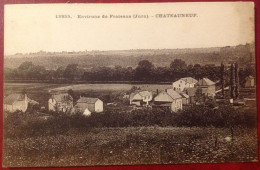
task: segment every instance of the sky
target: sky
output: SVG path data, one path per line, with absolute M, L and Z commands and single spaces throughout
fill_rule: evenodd
M 26 53 L 42 51 L 51 52 L 71 51 L 112 50 L 145 49 L 164 49 L 187 48 L 217 47 L 230 46 L 254 42 L 254 8 L 253 3 L 247 2 L 231 2 L 215 3 L 211 2 L 207 3 L 176 3 L 122 4 L 39 4 L 5 5 L 4 12 L 4 51 L 5 55 L 9 55 L 17 53 Z M 180 17 L 158 18 L 158 14 L 196 14 L 195 17 Z M 148 15 L 149 18 L 110 18 L 110 15 L 131 15 L 131 17 L 136 14 L 141 15 Z M 107 15 L 109 18 L 78 18 L 78 15 L 86 16 L 88 15 L 100 16 Z M 71 18 L 57 18 L 56 15 L 70 15 Z

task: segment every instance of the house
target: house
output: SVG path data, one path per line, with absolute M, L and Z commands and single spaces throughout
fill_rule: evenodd
M 177 90 L 182 91 L 186 88 L 193 88 L 198 81 L 195 79 L 191 77 L 184 77 L 186 78 L 182 78 L 178 80 L 173 83 L 172 84 L 174 90 Z
M 130 97 L 130 104 L 132 105 L 141 106 L 145 104 L 145 105 L 149 105 L 149 102 L 152 101 L 153 96 L 152 93 L 153 92 L 145 91 L 138 91 L 136 92 L 131 94 Z
M 202 94 L 204 94 L 209 97 L 215 97 L 216 93 L 216 89 L 215 84 L 214 82 L 207 78 L 203 78 L 202 80 L 201 78 L 195 86 L 202 89 Z
M 53 94 L 49 100 L 48 101 L 48 107 L 50 111 L 65 112 L 70 111 L 73 107 L 73 100 L 72 96 L 68 95 L 70 94 L 64 93 L 62 94 Z
M 193 88 L 186 88 L 184 89 L 185 95 L 186 93 L 189 97 L 189 102 L 187 103 L 191 104 L 195 104 L 196 103 L 195 99 L 197 88 L 195 87 Z
M 94 112 L 101 113 L 99 112 L 103 112 L 104 108 L 103 110 L 103 101 L 101 101 L 101 100 L 97 98 L 81 97 L 79 98 L 81 99 L 79 99 L 74 107 L 77 111 L 79 111 L 83 113 L 83 115 L 87 115 L 87 116 Z
M 179 111 L 177 110 L 182 110 L 182 97 L 178 92 L 173 90 L 174 89 L 165 89 L 165 90 L 160 92 L 154 99 L 154 103 L 153 107 L 165 107 L 169 109 L 174 112 Z
M 191 102 L 189 102 L 189 97 L 190 99 L 189 95 L 185 94 L 187 93 L 182 92 L 178 93 L 182 96 L 182 103 L 183 105 L 187 105 Z
M 14 112 L 16 111 L 20 111 L 25 112 L 27 110 L 29 102 L 29 100 L 26 94 L 12 94 L 6 97 L 4 97 L 3 107 L 4 111 Z
M 245 88 L 250 88 L 255 87 L 255 78 L 253 76 L 249 75 L 250 76 L 246 77 L 245 82 Z

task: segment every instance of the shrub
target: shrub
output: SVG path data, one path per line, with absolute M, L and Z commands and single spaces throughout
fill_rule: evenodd
M 142 108 L 130 111 L 127 111 L 123 109 L 109 109 L 102 113 L 93 113 L 88 117 L 78 113 L 79 114 L 70 115 L 62 113 L 49 112 L 49 117 L 47 120 L 40 117 L 43 116 L 33 112 L 31 114 L 18 112 L 5 114 L 8 116 L 4 120 L 4 135 L 7 137 L 26 137 L 31 136 L 52 135 L 64 133 L 74 128 L 79 129 L 85 129 L 96 127 L 127 127 L 150 126 L 166 126 L 209 127 L 213 126 L 216 127 L 232 127 L 237 126 L 256 127 L 257 120 L 255 112 L 238 111 L 230 106 L 220 106 L 218 109 L 201 105 L 199 106 L 194 106 L 178 112 L 177 113 L 173 113 L 168 110 L 163 109 L 149 108 Z

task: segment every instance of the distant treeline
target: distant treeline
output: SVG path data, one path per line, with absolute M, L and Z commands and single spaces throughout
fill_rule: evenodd
M 218 81 L 221 75 L 220 66 L 210 65 L 206 65 L 202 66 L 198 64 L 192 65 L 187 65 L 182 59 L 176 59 L 170 63 L 168 67 L 157 67 L 151 62 L 147 60 L 143 60 L 139 62 L 136 68 L 128 67 L 114 66 L 116 67 L 99 67 L 86 70 L 86 69 L 79 68 L 78 64 L 68 64 L 65 68 L 61 67 L 55 70 L 48 70 L 43 66 L 35 65 L 31 62 L 23 62 L 18 68 L 12 69 L 5 69 L 4 75 L 5 80 L 15 81 L 19 81 L 48 82 L 46 81 L 60 83 L 95 82 L 145 82 L 155 83 L 166 82 L 172 82 L 181 78 L 186 77 L 193 77 L 196 79 L 207 77 L 213 81 Z M 239 69 L 240 84 L 244 84 L 245 78 L 249 75 L 255 75 L 255 68 L 249 64 L 247 67 Z M 226 85 L 229 81 L 229 72 L 227 67 L 226 72 Z
M 5 68 L 17 68 L 21 64 L 26 61 L 34 63 L 35 65 L 39 65 L 43 66 L 47 69 L 51 70 L 55 69 L 55 70 L 59 67 L 65 67 L 71 63 L 78 64 L 79 68 L 106 67 L 113 67 L 117 65 L 124 67 L 131 67 L 135 68 L 141 60 L 148 60 L 153 63 L 157 67 L 167 67 L 173 60 L 177 59 L 181 59 L 185 61 L 188 65 L 190 64 L 194 65 L 197 64 L 204 65 L 211 64 L 220 65 L 221 62 L 227 63 L 234 62 L 238 62 L 241 68 L 247 63 L 251 61 L 255 62 L 255 49 L 254 51 L 255 44 L 244 44 L 246 45 L 229 46 L 223 47 L 201 48 L 168 49 L 140 49 L 126 50 L 104 51 L 92 51 L 70 52 L 46 52 L 42 51 L 35 53 L 24 54 L 18 53 L 14 55 L 5 56 Z

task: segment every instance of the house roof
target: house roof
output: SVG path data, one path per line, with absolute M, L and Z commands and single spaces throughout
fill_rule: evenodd
M 135 92 L 130 94 L 130 99 L 136 98 L 134 99 L 138 100 L 142 100 L 142 98 L 140 97 L 152 96 L 152 92 L 146 91 L 137 91 Z M 138 93 L 139 97 L 135 95 L 137 95 Z
M 197 88 L 193 87 L 195 88 L 187 88 L 184 90 L 188 96 L 192 97 L 193 95 L 194 97 L 197 90 Z
M 88 109 L 88 105 L 86 104 L 79 104 L 77 103 L 74 107 L 74 108 L 79 109 L 83 111 L 87 109 Z
M 189 98 L 189 95 L 188 95 L 183 92 L 181 92 L 180 95 L 184 98 Z
M 251 75 L 250 74 L 247 78 L 253 79 L 255 78 Z
M 149 96 L 153 93 L 150 92 L 148 91 L 141 91 L 139 92 L 138 92 L 142 97 Z
M 167 93 L 171 98 L 175 100 L 175 99 L 182 98 L 182 96 L 177 92 L 172 89 L 167 89 Z
M 172 102 L 177 99 L 182 98 L 180 94 L 172 89 L 167 89 L 165 90 L 160 92 L 154 99 L 154 101 L 159 102 Z
M 158 103 L 154 104 L 153 102 L 152 106 L 169 106 L 170 108 L 171 104 L 172 103 Z
M 96 98 L 92 98 L 86 97 L 82 97 L 76 102 L 79 103 L 85 103 L 92 104 L 97 103 L 95 102 L 100 99 Z
M 65 101 L 69 99 L 73 99 L 72 98 L 69 94 L 65 93 L 61 94 L 58 94 L 52 95 L 52 98 L 56 100 L 58 102 Z
M 4 98 L 4 104 L 9 104 L 10 105 L 17 101 L 20 101 L 25 99 L 25 95 L 23 94 L 12 94 Z
M 202 86 L 208 86 L 213 85 L 216 83 L 207 78 L 202 78 L 204 79 L 200 79 L 197 84 L 197 85 Z
M 28 102 L 32 105 L 38 105 L 40 103 L 36 101 L 28 98 Z
M 184 77 L 186 78 L 182 78 L 180 79 L 186 82 L 191 84 L 194 83 L 194 84 L 198 82 L 197 80 L 191 77 Z

